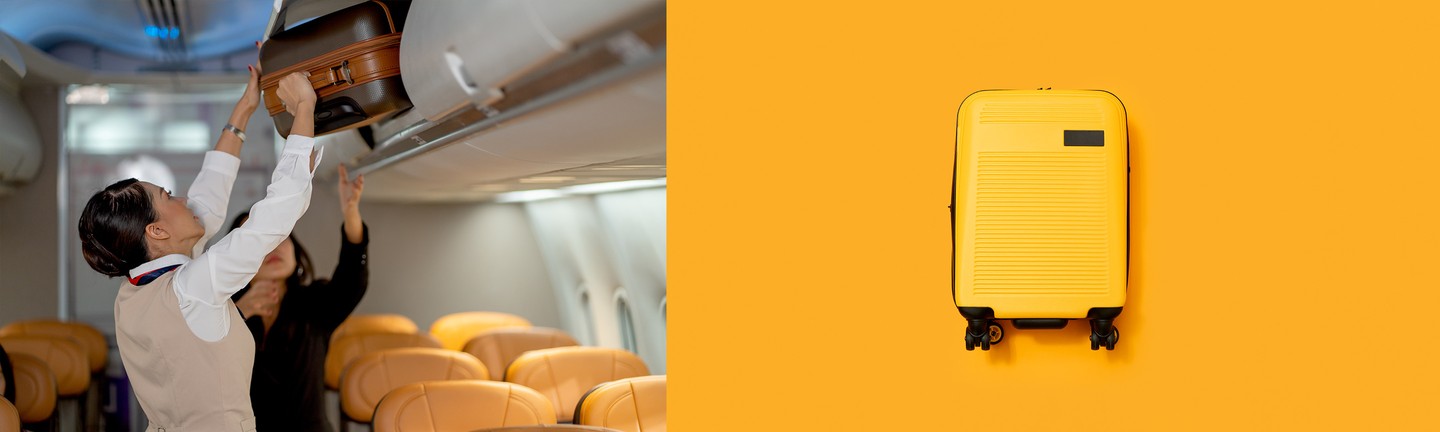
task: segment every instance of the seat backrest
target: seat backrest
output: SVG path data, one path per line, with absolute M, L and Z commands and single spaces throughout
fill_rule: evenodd
M 77 322 L 68 322 L 53 320 L 40 319 L 34 320 L 17 321 L 0 328 L 0 337 L 11 336 L 48 336 L 69 338 L 79 344 L 84 351 L 87 359 L 88 368 L 91 373 L 98 373 L 106 367 L 109 348 L 107 338 L 99 330 L 88 324 Z
M 575 410 L 574 421 L 578 424 L 608 427 L 627 432 L 666 432 L 666 386 L 667 376 L 659 375 L 617 380 L 599 385 L 582 396 Z
M 28 354 L 41 359 L 53 372 L 57 380 L 58 390 L 61 397 L 77 396 L 85 393 L 89 386 L 91 377 L 88 358 L 79 344 L 68 338 L 49 336 L 18 335 L 0 337 L 0 343 L 11 356 L 17 353 Z
M 374 352 L 363 355 L 351 362 L 342 373 L 339 390 L 343 412 L 351 419 L 364 423 L 370 422 L 377 404 L 388 392 L 405 385 L 420 382 L 450 380 L 487 380 L 489 375 L 483 364 L 468 354 L 436 348 L 400 348 Z
M 331 335 L 331 344 L 344 337 L 359 334 L 385 333 L 392 334 L 414 334 L 419 332 L 418 326 L 406 316 L 395 314 L 368 314 L 364 315 L 352 315 L 342 322 Z
M 339 385 L 341 374 L 346 366 L 361 355 L 387 349 L 416 347 L 433 348 L 440 348 L 440 343 L 433 336 L 426 334 L 397 334 L 372 333 L 368 334 L 351 334 L 333 342 L 327 353 L 325 361 L 325 374 L 324 381 L 327 389 L 336 389 Z
M 535 327 L 533 328 L 504 328 L 488 330 L 473 338 L 462 349 L 481 360 L 490 371 L 495 371 L 501 376 L 511 362 L 525 352 L 541 349 L 580 345 L 573 337 L 558 329 Z
M 470 431 L 483 428 L 556 422 L 555 410 L 546 398 L 534 390 L 516 384 L 481 380 L 435 381 L 410 384 L 391 391 L 382 399 L 375 410 L 373 428 L 374 432 L 386 432 L 406 430 L 441 430 Z
M 475 311 L 455 313 L 442 316 L 431 325 L 430 332 L 440 340 L 444 348 L 457 351 L 462 349 L 466 342 L 483 332 L 492 329 L 510 327 L 532 327 L 531 323 L 522 317 L 516 315 L 498 312 Z
M 648 368 L 638 356 L 621 349 L 594 347 L 564 347 L 531 351 L 523 354 L 509 365 L 504 380 L 532 388 L 547 396 L 555 407 L 574 407 L 583 394 L 599 384 L 620 379 L 649 375 Z M 557 416 L 562 423 L 571 421 L 574 413 L 572 409 L 558 409 Z
M 21 432 L 21 422 L 18 410 L 7 400 L 0 398 L 0 432 Z
M 26 354 L 10 352 L 11 362 L 15 369 L 14 373 L 16 389 L 16 408 L 22 423 L 36 423 L 48 419 L 56 409 L 58 394 L 55 374 L 50 369 L 42 359 Z

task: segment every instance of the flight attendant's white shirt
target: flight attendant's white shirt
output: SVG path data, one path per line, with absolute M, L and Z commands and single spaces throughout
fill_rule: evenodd
M 187 193 L 187 206 L 200 220 L 206 231 L 192 252 L 194 259 L 180 254 L 167 255 L 141 265 L 130 271 L 132 278 L 156 269 L 178 264 L 172 287 L 179 301 L 179 308 L 190 330 L 199 338 L 208 342 L 218 341 L 228 333 L 231 323 L 229 310 L 235 307 L 229 297 L 250 283 L 266 256 L 288 237 L 295 224 L 309 207 L 313 172 L 309 167 L 309 158 L 315 138 L 291 134 L 287 140 L 268 187 L 266 197 L 252 206 L 247 221 L 232 231 L 207 251 L 203 248 L 224 222 L 229 199 L 240 162 L 238 158 L 220 151 L 207 151 L 200 171 Z M 323 147 L 314 162 L 317 167 L 323 155 Z

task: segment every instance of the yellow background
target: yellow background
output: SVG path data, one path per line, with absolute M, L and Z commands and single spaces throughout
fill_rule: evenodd
M 701 2 L 670 3 L 669 114 L 672 317 L 670 321 L 671 425 L 677 431 L 788 430 L 1084 430 L 1440 428 L 1440 313 L 1440 211 L 1440 23 L 1435 12 L 1369 1 L 1337 8 L 1322 2 L 1280 6 L 1261 1 L 1133 4 L 976 2 Z M 950 299 L 949 198 L 957 106 L 968 93 L 987 88 L 1107 89 L 1128 107 L 1132 149 L 1132 280 L 1116 352 L 1090 352 L 1083 321 L 1058 331 L 1008 329 L 1005 341 L 989 352 L 963 350 L 963 321 Z

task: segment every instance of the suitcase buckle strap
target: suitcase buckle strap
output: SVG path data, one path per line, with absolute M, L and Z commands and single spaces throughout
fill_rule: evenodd
M 345 60 L 340 65 L 329 68 L 324 79 L 328 81 L 316 89 L 343 84 L 355 84 L 351 75 L 351 71 L 349 61 Z

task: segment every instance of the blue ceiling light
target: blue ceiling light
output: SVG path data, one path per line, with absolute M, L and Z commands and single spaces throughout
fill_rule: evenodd
M 145 26 L 145 32 L 147 36 L 163 39 L 178 39 L 180 34 L 180 29 L 177 27 L 164 27 L 152 26 Z

